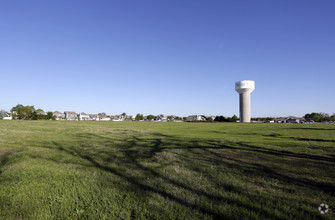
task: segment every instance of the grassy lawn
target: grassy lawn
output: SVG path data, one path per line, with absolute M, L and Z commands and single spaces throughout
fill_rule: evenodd
M 335 124 L 315 124 L 309 125 L 277 124 L 196 123 L 110 122 L 9 121 L 0 121 L 0 219 L 200 219 L 220 219 L 224 218 L 243 219 L 306 219 L 317 218 L 334 219 L 335 193 Z M 324 215 L 319 214 L 317 207 L 322 203 L 327 203 L 330 208 L 329 213 Z

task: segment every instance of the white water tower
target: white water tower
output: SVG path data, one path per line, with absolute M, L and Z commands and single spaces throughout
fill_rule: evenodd
M 255 89 L 255 81 L 249 80 L 242 80 L 244 81 L 239 81 L 235 83 L 235 89 L 239 94 L 239 98 L 240 118 L 240 122 L 250 122 L 251 115 L 250 112 L 250 96 L 251 92 Z

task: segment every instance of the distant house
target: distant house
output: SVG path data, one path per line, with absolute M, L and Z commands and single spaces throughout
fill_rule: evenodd
M 112 115 L 111 114 L 110 118 L 113 122 L 115 118 L 116 120 L 117 118 L 117 117 Z
M 54 111 L 56 112 L 53 112 L 53 116 L 57 119 L 55 120 L 61 120 L 65 119 L 65 114 L 58 111 Z
M 276 123 L 285 123 L 283 121 L 286 119 L 281 117 L 279 118 L 275 118 L 274 121 Z
M 99 120 L 99 115 L 95 114 L 89 114 L 90 120 L 100 121 Z
M 76 112 L 66 111 L 64 112 L 66 120 L 78 120 L 78 114 Z
M 304 118 L 300 118 L 292 116 L 288 116 L 290 117 L 282 118 L 278 118 L 274 120 L 277 123 L 304 123 L 306 120 Z
M 203 115 L 191 115 L 187 117 L 187 121 L 205 121 L 206 119 L 207 118 Z
M 286 123 L 303 123 L 305 120 L 301 118 L 299 118 L 293 117 L 295 118 L 290 118 L 286 119 Z
M 5 113 L 4 118 L 3 116 L 3 120 L 12 120 L 13 119 L 11 114 Z
M 168 117 L 167 115 L 167 120 L 172 121 L 174 121 L 175 120 L 177 116 L 175 115 L 169 115 Z
M 111 120 L 114 121 L 124 121 L 125 120 L 125 116 L 121 115 L 114 115 L 116 116 L 111 116 Z
M 165 121 L 166 123 L 167 119 L 167 118 L 168 117 L 163 114 L 159 115 L 157 115 L 155 119 L 155 121 Z
M 87 114 L 83 112 L 79 114 L 79 119 L 82 120 L 90 120 L 90 116 Z
M 99 117 L 99 121 L 110 121 L 111 119 L 112 118 L 104 114 L 100 114 L 98 115 Z
M 214 121 L 216 117 L 217 116 L 208 116 L 208 118 L 210 118 Z
M 100 119 L 100 121 L 110 121 L 111 119 L 111 118 L 106 116 L 102 116 Z

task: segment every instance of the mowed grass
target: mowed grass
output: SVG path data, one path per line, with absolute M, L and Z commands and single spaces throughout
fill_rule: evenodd
M 335 124 L 314 124 L 310 125 L 288 124 L 193 123 L 111 122 L 23 121 L 0 121 L 0 219 L 223 219 L 310 219 L 317 218 L 334 219 L 335 196 Z M 318 212 L 318 207 L 322 202 L 330 206 L 328 214 L 322 215 Z

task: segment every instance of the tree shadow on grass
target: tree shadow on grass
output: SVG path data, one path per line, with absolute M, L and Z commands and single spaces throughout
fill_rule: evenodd
M 322 139 L 318 138 L 309 138 L 293 137 L 287 137 L 285 138 L 292 139 L 302 141 L 309 141 L 324 142 L 328 142 L 335 143 L 335 140 Z
M 284 182 L 288 182 L 297 185 L 302 186 L 306 186 L 312 189 L 320 190 L 330 194 L 335 195 L 335 188 L 334 184 L 318 182 L 309 180 L 305 180 L 291 177 L 287 175 L 282 174 L 270 168 L 259 163 L 243 161 L 236 158 L 226 157 L 226 161 L 225 163 L 228 167 L 237 169 L 247 173 L 252 173 L 257 176 L 261 177 L 265 177 L 274 178 Z M 312 161 L 312 164 L 316 166 L 321 166 L 326 169 L 335 166 L 331 163 L 335 161 L 335 157 L 327 157 L 300 153 L 296 153 L 288 151 L 278 150 L 251 145 L 246 144 L 241 142 L 236 142 L 237 146 L 233 146 L 218 144 L 212 147 L 201 147 L 202 150 L 212 154 L 219 158 L 225 157 L 224 153 L 219 154 L 208 150 L 222 149 L 226 149 L 243 151 L 257 153 L 268 154 L 275 157 L 278 162 L 283 161 L 279 158 L 284 158 L 291 157 L 299 159 L 306 161 Z M 208 160 L 213 160 L 213 157 L 207 157 Z M 224 163 L 220 160 L 215 163 Z M 202 154 L 205 159 L 207 154 Z
M 119 177 L 133 186 L 130 190 L 134 190 L 139 193 L 151 192 L 159 195 L 185 207 L 195 209 L 216 219 L 229 218 L 235 217 L 215 207 L 215 204 L 220 202 L 252 211 L 263 217 L 270 218 L 282 218 L 270 209 L 275 208 L 283 213 L 288 212 L 278 207 L 264 207 L 259 203 L 271 200 L 275 204 L 274 197 L 266 197 L 267 193 L 251 196 L 250 192 L 244 192 L 243 188 L 222 182 L 210 174 L 203 166 L 224 167 L 237 170 L 242 175 L 247 174 L 256 178 L 265 178 L 278 180 L 283 184 L 289 184 L 309 188 L 313 190 L 320 190 L 326 193 L 335 193 L 334 185 L 320 182 L 304 180 L 281 173 L 263 164 L 239 159 L 233 156 L 228 157 L 229 153 L 245 155 L 270 155 L 277 158 L 275 162 L 280 163 L 283 157 L 292 157 L 301 160 L 311 160 L 319 166 L 327 166 L 316 162 L 334 162 L 334 158 L 304 154 L 259 147 L 239 142 L 224 142 L 216 140 L 182 140 L 176 137 L 155 133 L 145 134 L 128 132 L 126 137 L 121 135 L 120 137 L 106 136 L 89 133 L 76 134 L 79 144 L 72 146 L 58 142 L 46 143 L 44 147 L 49 148 L 57 147 L 56 149 L 70 156 L 79 158 L 85 162 L 76 165 L 94 167 Z M 161 169 L 179 161 L 164 161 L 163 153 L 169 153 L 177 159 L 182 160 L 182 165 L 197 175 L 201 175 L 216 186 L 221 187 L 220 192 L 212 192 L 192 185 L 182 180 L 143 164 L 143 162 L 159 161 Z M 179 195 L 173 194 L 163 187 L 151 185 L 144 181 L 144 177 L 149 177 L 164 185 L 180 188 L 189 193 L 199 198 L 205 198 L 213 204 L 213 206 L 190 201 Z M 257 203 L 247 202 L 234 197 L 224 196 L 224 191 L 247 197 L 251 201 L 257 197 Z M 315 212 L 306 209 L 302 211 L 311 216 L 315 216 Z M 103 147 L 100 148 L 89 147 L 96 142 Z M 128 171 L 138 172 L 139 176 L 133 175 Z M 281 198 L 289 203 L 289 199 Z M 286 213 L 291 216 L 295 213 Z
M 121 170 L 117 168 L 105 165 L 96 161 L 92 156 L 86 155 L 81 152 L 74 149 L 70 150 L 55 142 L 53 143 L 60 151 L 65 152 L 75 157 L 79 157 L 89 162 L 93 166 L 101 170 L 106 171 L 121 178 L 135 186 L 138 189 L 142 191 L 146 191 L 158 194 L 170 200 L 187 207 L 196 209 L 217 219 L 224 217 L 224 214 L 219 213 L 201 206 L 196 205 L 189 202 L 183 199 L 179 198 L 172 194 L 166 191 L 153 186 L 151 186 L 141 182 L 140 178 L 137 178 L 127 174 Z M 194 192 L 197 194 L 201 194 L 213 199 L 222 199 L 221 197 L 217 197 L 204 192 L 198 192 L 190 187 L 178 182 L 163 176 L 153 170 L 149 168 L 145 167 L 136 161 L 139 154 L 132 151 L 126 152 L 126 156 L 127 158 L 123 161 L 117 158 L 114 158 L 114 163 L 116 159 L 121 167 L 122 168 L 127 168 L 132 169 L 136 168 L 145 171 L 149 171 L 152 175 L 156 177 L 161 178 L 170 183 L 180 187 L 185 188 Z M 145 155 L 145 157 L 150 157 L 154 155 L 161 150 L 158 149 L 159 144 L 158 140 L 157 143 L 153 149 L 146 154 L 142 154 L 142 156 Z
M 247 151 L 251 151 L 263 153 L 281 157 L 292 157 L 297 158 L 314 160 L 322 163 L 327 162 L 335 162 L 335 158 L 322 156 L 317 155 L 313 155 L 302 153 L 298 153 L 290 151 L 284 150 L 279 150 L 268 148 L 261 147 L 253 145 L 251 145 L 241 142 L 237 142 L 238 145 L 246 147 L 246 150 L 244 147 L 243 149 Z
M 294 127 L 290 128 L 286 128 L 288 129 L 301 130 L 314 130 L 329 131 L 335 131 L 335 127 L 334 129 L 332 128 L 318 128 L 314 127 L 316 128 L 308 127 Z
M 283 136 L 279 134 L 271 134 L 267 135 L 263 135 L 261 136 L 270 137 L 274 137 L 278 138 L 289 139 L 301 141 L 311 141 L 322 142 L 326 142 L 335 143 L 335 140 L 324 139 L 318 138 L 313 138 L 295 137 L 287 136 Z
M 11 160 L 10 158 L 14 155 L 23 151 L 21 148 L 20 150 L 10 151 L 3 153 L 5 154 L 0 154 L 0 169 L 12 161 Z M 0 171 L 1 173 L 1 169 Z

